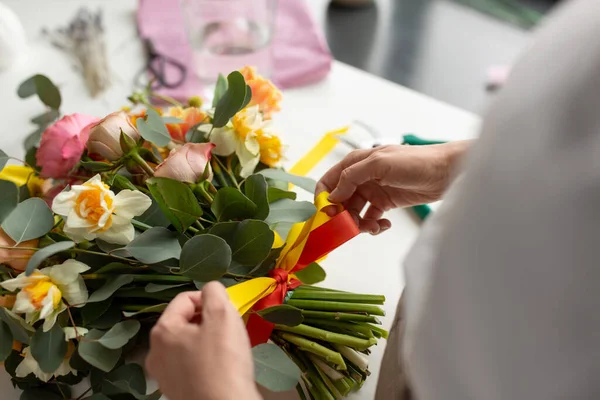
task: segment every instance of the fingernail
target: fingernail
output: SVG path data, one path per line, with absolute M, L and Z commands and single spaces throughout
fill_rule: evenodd
M 380 233 L 384 232 L 390 229 L 390 226 L 384 226 L 380 228 Z

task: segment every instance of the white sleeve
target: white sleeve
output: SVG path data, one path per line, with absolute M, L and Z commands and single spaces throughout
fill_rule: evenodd
M 407 279 L 407 321 L 404 356 L 417 400 L 517 400 L 600 399 L 600 102 L 600 0 L 571 0 L 539 30 L 536 42 L 514 68 L 510 79 L 484 121 L 481 139 L 471 153 L 460 187 L 456 187 L 440 211 L 426 225 L 422 237 L 405 263 Z

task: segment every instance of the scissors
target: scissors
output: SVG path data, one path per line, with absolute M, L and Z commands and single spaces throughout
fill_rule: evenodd
M 150 80 L 149 85 L 152 90 L 157 90 L 161 88 L 173 89 L 178 87 L 183 84 L 186 78 L 187 70 L 186 66 L 182 63 L 172 58 L 159 53 L 150 39 L 144 39 L 143 44 L 147 59 L 147 64 L 138 74 L 136 78 L 136 83 L 141 86 L 148 86 L 142 81 L 147 71 L 150 76 Z M 167 69 L 176 71 L 169 74 Z
M 361 121 L 353 121 L 353 125 L 357 125 L 363 128 L 369 135 L 369 137 L 361 140 L 357 140 L 347 135 L 339 135 L 335 137 L 342 142 L 355 149 L 367 149 L 390 144 L 419 145 L 430 145 L 447 143 L 444 141 L 423 139 L 413 134 L 406 134 L 401 137 L 403 138 L 388 136 L 383 136 L 376 130 L 372 127 Z M 425 220 L 431 212 L 431 207 L 426 204 L 413 206 L 411 208 L 420 220 Z

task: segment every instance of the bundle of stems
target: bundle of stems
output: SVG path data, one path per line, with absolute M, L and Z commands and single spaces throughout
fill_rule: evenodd
M 389 333 L 379 326 L 382 322 L 376 317 L 386 315 L 381 307 L 386 298 L 380 295 L 358 294 L 338 291 L 307 285 L 303 285 L 293 291 L 286 303 L 302 310 L 303 322 L 296 326 L 276 325 L 271 340 L 282 348 L 303 372 L 302 381 L 296 388 L 301 399 L 324 400 L 335 400 L 344 398 L 350 393 L 360 388 L 370 374 L 367 357 L 370 353 L 370 348 L 378 343 L 381 338 L 387 339 Z

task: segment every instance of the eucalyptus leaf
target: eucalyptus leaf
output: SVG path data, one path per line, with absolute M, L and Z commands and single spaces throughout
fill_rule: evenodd
M 165 124 L 180 124 L 185 122 L 185 121 L 179 118 L 171 116 L 162 116 L 162 122 Z
M 127 320 L 119 323 L 114 326 L 99 339 L 98 342 L 107 348 L 113 350 L 121 348 L 131 340 L 138 332 L 141 326 L 139 321 L 135 320 Z
M 38 74 L 24 81 L 19 87 L 17 93 L 20 98 L 26 98 L 36 94 L 44 104 L 54 110 L 59 110 L 61 103 L 61 97 L 59 89 L 54 85 L 50 79 L 43 75 Z
M 280 222 L 275 224 L 271 225 L 271 229 L 273 230 L 285 241 L 288 235 L 294 224 L 295 223 L 289 222 Z
M 187 283 L 177 284 L 166 285 L 162 284 L 148 283 L 145 288 L 145 291 L 149 293 L 155 293 L 170 289 L 171 289 L 188 285 Z
M 100 239 L 96 239 L 95 242 L 99 249 L 106 253 L 118 256 L 127 258 L 132 256 L 125 249 L 124 245 L 119 244 L 109 243 Z
M 146 119 L 140 118 L 136 119 L 136 125 L 141 137 L 159 147 L 166 147 L 171 140 L 169 132 L 160 115 L 152 108 L 148 108 L 146 112 Z
M 311 218 L 316 213 L 316 209 L 313 203 L 305 201 L 296 201 L 289 199 L 281 199 L 271 204 L 269 216 L 266 218 L 265 222 L 269 224 L 274 224 L 283 222 L 294 223 L 303 222 Z
M 234 71 L 227 76 L 228 85 L 227 89 L 216 105 L 213 120 L 213 126 L 217 128 L 225 126 L 234 115 L 243 108 L 244 102 L 246 98 L 247 86 L 243 76 L 239 71 Z
M 19 199 L 19 189 L 13 182 L 5 180 L 0 180 L 0 224 L 8 217 L 13 210 L 17 207 Z
M 125 250 L 138 260 L 146 264 L 154 264 L 172 258 L 179 259 L 181 248 L 177 237 L 174 233 L 163 227 L 154 227 L 144 232 L 138 236 L 125 247 Z
M 269 203 L 267 193 L 267 183 L 265 177 L 258 174 L 248 176 L 244 184 L 244 193 L 257 207 L 253 218 L 261 220 L 266 219 L 269 214 Z
M 31 120 L 32 123 L 40 126 L 45 127 L 54 122 L 60 115 L 59 111 L 52 109 L 33 118 Z
M 202 234 L 194 237 L 185 244 L 182 251 L 180 259 L 180 272 L 184 275 L 196 281 L 206 282 L 220 278 L 225 274 L 231 262 L 231 249 L 227 243 L 221 238 L 217 236 L 209 234 Z
M 97 329 L 109 329 L 122 320 L 123 316 L 120 310 L 120 307 L 115 305 L 111 305 L 108 309 L 97 318 L 89 323 L 89 327 Z
M 35 331 L 35 329 L 25 322 L 25 320 L 11 311 L 3 307 L 0 307 L 0 320 L 1 320 L 8 325 L 12 333 L 14 340 L 26 344 L 30 344 L 30 336 L 32 336 Z
M 217 218 L 219 222 L 235 219 L 243 219 L 252 218 L 255 213 L 256 213 L 257 207 L 251 200 L 235 188 L 226 187 L 219 190 L 218 191 L 211 206 L 211 210 Z
M 171 223 L 169 219 L 163 212 L 155 199 L 153 197 L 151 207 L 145 211 L 142 215 L 135 219 L 150 226 L 159 226 L 166 227 L 170 225 Z
M 250 86 L 248 85 L 246 85 L 246 92 L 244 100 L 241 107 L 240 106 L 240 110 L 245 108 L 250 102 L 252 98 L 252 90 Z
M 111 400 L 110 398 L 101 393 L 96 393 L 92 395 L 92 396 L 81 399 L 83 400 Z
M 106 281 L 104 285 L 91 294 L 87 302 L 87 303 L 91 303 L 103 301 L 107 299 L 114 294 L 117 290 L 123 286 L 133 282 L 133 275 L 119 275 L 110 278 Z
M 37 163 L 37 156 L 36 158 L 37 149 L 40 145 L 41 137 L 46 128 L 44 127 L 38 127 L 38 128 L 25 137 L 23 143 L 24 147 L 27 153 L 25 159 L 26 162 L 33 167 L 36 167 Z
M 112 303 L 112 298 L 100 302 L 88 303 L 80 309 L 80 313 L 82 317 L 83 321 L 83 325 L 87 326 L 89 324 L 95 321 L 99 318 L 108 310 Z
M 56 322 L 53 327 L 45 333 L 41 325 L 31 339 L 31 353 L 40 366 L 41 370 L 47 373 L 52 373 L 57 370 L 66 355 L 68 346 L 66 341 L 64 331 Z
M 285 304 L 269 307 L 261 310 L 256 313 L 260 316 L 271 323 L 289 326 L 296 326 L 301 324 L 304 319 L 301 310 L 295 307 Z
M 240 223 L 236 231 L 233 239 L 233 243 L 231 247 L 232 255 L 232 259 L 245 266 L 255 266 L 260 263 L 268 256 L 273 244 L 274 238 L 274 233 L 265 222 L 254 220 L 245 220 Z
M 222 222 L 214 224 L 209 230 L 209 233 L 213 235 L 218 236 L 222 238 L 231 246 L 233 243 L 234 237 L 240 222 L 234 221 L 228 222 Z
M 59 394 L 48 389 L 38 388 L 33 388 L 29 387 L 31 388 L 27 388 L 21 393 L 20 400 L 63 400 L 63 397 Z
M 149 313 L 161 313 L 165 310 L 168 305 L 168 303 L 162 303 L 160 304 L 159 304 L 147 307 L 135 312 L 123 312 L 124 316 L 129 318 L 140 314 Z
M 183 232 L 196 221 L 203 214 L 200 206 L 190 187 L 184 183 L 174 180 L 166 178 L 155 178 L 148 179 L 147 184 L 148 188 L 161 209 L 174 226 L 179 232 Z
M 12 351 L 13 341 L 13 336 L 9 326 L 4 321 L 0 321 L 0 362 L 4 362 L 9 355 Z
M 257 276 L 259 277 L 267 275 L 268 272 L 274 268 L 279 257 L 284 247 L 280 247 L 276 248 L 270 250 L 269 255 L 258 265 L 248 273 L 248 275 Z
M 228 86 L 227 79 L 220 73 L 218 76 L 215 88 L 214 95 L 212 103 L 212 108 L 216 107 L 219 101 L 223 96 L 227 90 Z
M 104 333 L 103 331 L 92 329 L 86 336 L 84 341 L 79 341 L 78 352 L 82 359 L 91 365 L 105 372 L 110 372 L 116 365 L 120 358 L 122 353 L 122 349 L 109 349 L 99 343 L 98 340 L 103 337 Z
M 159 400 L 163 394 L 158 390 L 150 394 L 142 394 L 134 390 L 127 381 L 118 381 L 114 382 L 110 382 L 114 387 L 118 387 L 123 393 L 127 393 L 132 396 L 137 400 Z
M 316 183 L 313 179 L 297 175 L 291 174 L 281 169 L 266 169 L 259 172 L 261 174 L 270 179 L 289 182 L 311 193 L 314 193 L 316 188 Z
M 281 199 L 287 199 L 296 200 L 297 196 L 298 195 L 294 192 L 285 190 L 274 187 L 269 187 L 268 190 L 268 203 L 272 203 Z
M 10 158 L 4 151 L 0 149 L 0 170 L 2 170 Z
M 318 263 L 314 262 L 304 268 L 300 270 L 295 272 L 295 274 L 300 281 L 305 284 L 310 285 L 318 283 L 323 281 L 326 277 L 326 272 Z
M 113 273 L 113 274 L 117 273 L 121 274 L 131 272 L 135 270 L 135 268 L 128 264 L 120 262 L 112 262 L 105 265 L 93 272 L 99 274 Z M 111 254 L 115 254 L 114 250 Z
M 26 275 L 28 276 L 46 259 L 58 253 L 75 247 L 75 243 L 71 241 L 61 241 L 63 242 L 58 242 L 45 247 L 35 252 L 28 262 L 26 269 Z
M 274 344 L 268 343 L 264 343 L 252 348 L 252 352 L 254 363 L 255 378 L 257 383 L 274 392 L 279 392 L 291 390 L 298 384 L 301 374 L 299 367 L 291 360 L 281 348 Z
M 128 364 L 124 364 L 109 373 L 104 377 L 102 385 L 102 392 L 107 395 L 116 395 L 122 393 L 131 393 L 127 390 L 123 390 L 121 387 L 113 385 L 113 382 L 121 381 L 129 383 L 129 388 L 133 390 L 137 393 L 146 393 L 146 381 L 143 369 L 140 365 L 133 363 Z
M 51 230 L 54 224 L 53 214 L 44 201 L 40 198 L 30 198 L 19 204 L 7 218 L 2 222 L 2 229 L 17 243 L 37 238 L 43 236 Z

